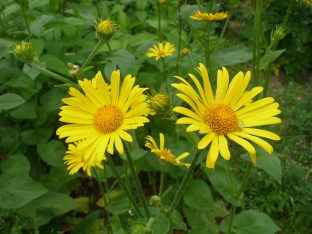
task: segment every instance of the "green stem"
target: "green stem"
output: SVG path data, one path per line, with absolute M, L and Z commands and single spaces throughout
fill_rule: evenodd
M 244 190 L 248 180 L 253 164 L 252 164 L 248 162 L 247 168 L 241 185 L 239 190 L 236 196 L 236 197 L 238 200 Z M 236 206 L 232 205 L 231 209 L 230 218 L 228 229 L 228 230 L 227 234 L 230 234 L 232 229 L 232 225 L 235 214 Z
M 181 36 L 182 26 L 181 22 L 180 9 L 180 1 L 178 1 L 178 5 L 179 19 L 179 29 L 178 34 L 179 32 L 178 36 L 179 35 L 178 52 L 176 67 L 176 75 L 178 75 L 179 67 L 180 49 L 181 51 Z
M 159 36 L 159 42 L 161 43 L 162 42 L 161 27 L 160 12 L 160 4 L 157 0 L 157 2 L 158 6 L 157 4 L 158 18 L 158 22 Z
M 5 24 L 6 24 L 8 30 L 8 34 L 11 35 L 11 31 L 8 23 L 4 14 L 4 11 L 2 10 L 2 6 L 1 4 L 1 9 Z
M 107 175 L 106 170 L 106 163 L 104 166 L 104 170 L 103 170 L 105 181 L 104 182 L 105 188 L 108 194 L 109 188 L 109 186 L 108 181 L 106 175 Z M 110 197 L 108 197 L 108 201 L 110 201 Z
M 100 10 L 99 9 L 98 0 L 96 0 L 96 6 L 99 20 L 101 17 Z
M 82 74 L 84 69 L 85 69 L 94 57 L 97 51 L 103 43 L 102 39 L 101 41 L 100 39 L 97 44 L 87 59 L 81 68 L 79 74 Z
M 3 25 L 2 19 L 0 14 L 0 22 L 3 33 L 5 32 L 4 23 Z
M 110 45 L 109 41 L 107 41 L 107 45 L 112 56 L 114 56 L 114 53 Z
M 105 209 L 105 211 L 107 219 L 107 223 L 109 223 L 110 217 L 110 213 L 106 210 L 107 206 L 106 198 L 105 194 L 104 189 L 97 173 L 95 169 L 94 168 L 93 166 L 92 169 L 95 175 L 99 186 L 102 193 Z M 111 230 L 109 229 L 111 229 L 108 224 L 108 234 L 109 234 Z
M 213 53 L 211 60 L 213 60 L 214 57 L 220 44 L 221 40 L 222 40 L 228 24 L 231 16 L 234 9 L 235 8 L 231 8 L 228 18 L 227 18 L 222 30 L 221 34 L 219 38 Z
M 166 91 L 168 95 L 169 94 L 168 89 L 167 79 L 166 72 L 165 67 L 166 69 L 165 65 L 165 62 L 163 57 L 161 57 L 163 65 L 163 83 L 164 83 L 166 87 Z
M 261 36 L 263 41 L 265 45 L 266 50 L 269 46 L 265 37 L 263 30 L 262 22 L 261 18 L 261 14 L 260 17 L 259 24 Z
M 207 30 L 206 34 L 208 39 L 208 48 L 207 46 L 205 50 L 206 60 L 206 66 L 207 66 L 209 70 L 209 75 L 211 72 L 211 68 L 210 53 L 210 24 L 209 22 L 207 26 Z
M 197 149 L 195 153 L 190 166 L 178 190 L 172 203 L 170 207 L 165 213 L 168 215 L 172 213 L 175 209 L 179 202 L 185 190 L 190 178 L 195 167 L 199 156 L 201 152 L 201 150 Z
M 19 4 L 21 8 L 23 17 L 26 25 L 27 30 L 29 35 L 31 35 L 30 29 L 28 23 L 25 12 L 23 5 L 23 0 L 19 0 Z
M 35 69 L 48 76 L 58 80 L 65 83 L 68 83 L 76 85 L 76 84 L 68 79 L 61 76 L 50 71 L 43 68 L 39 66 L 33 62 L 32 61 L 27 64 L 34 69 Z
M 109 166 L 110 166 L 113 173 L 117 179 L 124 192 L 129 199 L 134 208 L 138 214 L 141 218 L 145 218 L 144 217 L 142 213 L 139 208 L 134 199 L 127 188 L 126 187 L 126 186 L 117 170 L 111 157 L 110 154 L 107 154 L 106 156 Z
M 256 71 L 255 80 L 255 86 L 259 86 L 260 78 L 260 45 L 259 28 L 259 16 L 260 14 L 259 7 L 260 9 L 259 0 L 256 0 L 255 3 L 256 12 L 255 15 L 255 26 L 254 31 L 255 29 L 256 45 L 256 62 L 255 67 Z
M 89 3 L 93 11 L 94 15 L 98 18 L 99 18 L 99 16 L 94 7 L 91 0 L 89 0 Z
M 123 163 L 125 176 L 126 185 L 128 190 L 130 191 L 130 183 L 128 173 L 127 167 L 127 163 L 124 159 Z M 130 201 L 129 202 L 130 204 Z
M 161 173 L 161 180 L 160 184 L 159 197 L 161 197 L 163 192 L 164 180 L 164 167 L 165 166 L 161 165 L 161 170 L 162 168 Z
M 271 42 L 270 46 L 268 47 L 264 55 L 261 60 L 260 67 L 261 68 L 264 64 L 264 62 L 267 56 L 271 51 L 272 48 L 274 44 L 274 42 Z
M 293 5 L 295 1 L 296 0 L 290 0 L 290 1 L 286 15 L 283 22 L 282 26 L 284 29 L 286 25 L 289 18 L 289 16 L 291 12 Z
M 229 161 L 227 160 L 226 159 L 226 163 L 229 177 L 232 189 L 235 196 L 236 196 L 236 192 L 234 186 L 231 173 L 229 165 Z
M 137 174 L 135 171 L 135 169 L 132 158 L 131 157 L 128 147 L 125 141 L 123 139 L 123 143 L 125 151 L 129 166 L 136 189 L 141 201 L 147 218 L 150 218 L 150 214 L 148 208 L 147 203 L 142 190 Z

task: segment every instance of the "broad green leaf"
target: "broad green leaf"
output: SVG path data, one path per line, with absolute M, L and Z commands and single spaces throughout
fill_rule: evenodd
M 28 160 L 24 155 L 20 154 L 15 154 L 17 155 L 11 155 L 7 157 L 0 162 L 1 170 L 4 172 L 8 170 L 14 169 L 28 173 L 30 170 L 30 164 Z
M 21 10 L 20 6 L 18 4 L 14 3 L 14 4 L 7 6 L 5 6 L 5 8 L 3 12 L 6 18 L 12 14 L 16 12 Z
M 184 230 L 188 229 L 187 228 L 180 213 L 176 210 L 175 210 L 166 217 L 169 219 L 170 223 L 170 229 Z
M 127 198 L 120 200 L 111 203 L 106 207 L 106 211 L 107 210 L 113 214 L 121 214 L 125 212 L 126 211 L 131 209 L 131 204 L 130 206 L 129 199 Z
M 147 15 L 147 12 L 145 11 L 136 11 L 135 14 L 140 21 L 142 22 L 146 19 Z
M 15 109 L 15 110 L 10 113 L 11 116 L 16 119 L 34 119 L 36 118 L 35 105 L 33 100 L 31 99 L 29 100 Z
M 91 27 L 90 22 L 89 20 L 86 20 L 74 17 L 65 17 L 64 20 L 64 22 L 69 24 L 72 25 L 78 26 L 89 25 L 90 25 Z
M 240 206 L 241 205 L 241 201 L 243 194 L 241 195 L 240 199 L 236 199 L 236 192 L 234 192 L 239 190 L 240 186 L 236 179 L 232 176 L 233 183 L 234 187 L 234 191 L 229 178 L 229 175 L 226 167 L 225 166 L 221 166 L 220 163 L 216 163 L 214 170 L 212 169 L 208 169 L 203 163 L 202 165 L 210 181 L 214 187 L 224 198 L 226 200 L 232 204 L 236 206 Z
M 7 93 L 0 96 L 0 110 L 6 110 L 11 109 L 20 105 L 24 103 L 25 101 L 22 97 L 16 94 L 11 93 Z
M 38 141 L 37 138 L 37 134 L 35 129 L 30 129 L 23 132 L 21 134 L 22 141 L 28 145 L 35 145 L 39 143 L 44 143 L 51 137 L 53 133 L 53 129 L 51 128 L 47 129 L 41 128 L 39 129 L 38 130 Z
M 53 55 L 47 54 L 40 56 L 40 61 L 45 61 L 47 66 L 47 69 L 49 69 L 55 72 L 57 72 L 64 75 L 68 76 L 68 67 L 58 58 Z
M 210 228 L 204 227 L 197 227 L 199 228 L 194 228 L 190 230 L 188 230 L 187 234 L 217 234 L 209 229 Z
M 37 70 L 30 67 L 25 63 L 23 68 L 23 72 L 28 75 L 31 79 L 31 80 L 35 80 L 35 79 L 41 72 Z M 38 63 L 38 66 L 43 67 L 41 68 L 46 68 L 46 64 L 45 62 L 42 62 Z
M 34 49 L 36 53 L 37 56 L 39 57 L 42 53 L 44 48 L 45 40 L 43 39 L 36 39 L 34 40 L 33 41 L 34 45 Z
M 14 44 L 14 41 L 9 40 L 0 38 L 0 59 L 2 59 L 5 55 L 9 55 L 8 53 L 11 46 L 12 45 Z
M 79 197 L 75 199 L 76 201 L 79 205 L 79 207 L 75 209 L 75 211 L 85 213 L 83 214 L 88 214 L 90 210 L 90 198 L 88 197 Z
M 68 90 L 66 89 L 54 88 L 44 94 L 40 97 L 40 103 L 41 103 L 43 107 L 45 112 L 56 110 L 60 110 L 58 109 L 64 104 L 61 99 L 67 97 L 68 97 Z
M 237 8 L 239 6 L 240 0 L 230 0 L 230 7 L 233 8 Z
M 168 233 L 168 232 L 170 228 L 170 222 L 168 218 L 166 216 L 161 213 L 154 213 L 156 214 L 152 214 L 152 216 L 154 219 L 154 221 L 152 225 L 151 226 L 152 231 L 153 229 L 153 234 L 163 234 Z
M 0 176 L 0 207 L 7 209 L 12 209 L 20 207 L 46 193 L 48 191 L 42 186 L 36 182 L 31 179 L 28 174 L 25 170 L 10 169 L 5 171 Z
M 213 210 L 214 208 L 213 200 L 211 192 L 209 187 L 205 181 L 201 180 L 190 180 L 183 195 L 183 199 L 186 204 L 187 205 L 192 208 L 200 210 Z
M 234 217 L 233 224 L 233 229 L 231 230 L 236 230 L 235 234 L 273 234 L 281 230 L 270 218 L 269 216 L 263 213 L 253 210 L 247 210 L 235 215 Z M 222 222 L 220 226 L 222 231 L 226 232 L 228 225 L 229 221 L 229 217 L 222 221 Z
M 257 160 L 256 167 L 259 168 L 263 169 L 265 171 L 270 175 L 280 184 L 281 184 L 282 172 L 281 163 L 279 159 L 275 153 L 272 153 L 272 155 L 268 154 L 265 150 L 260 147 L 257 147 L 257 153 L 256 151 Z M 244 154 L 240 156 L 242 157 L 241 158 L 252 163 L 253 163 L 249 155 L 248 154 Z
M 267 55 L 264 61 L 263 62 L 263 58 L 262 57 L 260 65 L 260 70 L 264 69 L 270 62 L 272 62 L 278 58 L 282 53 L 286 51 L 286 49 L 282 49 L 284 50 L 279 50 L 271 52 Z
M 85 217 L 84 219 L 79 222 L 77 226 L 73 229 L 71 233 L 74 234 L 89 234 L 89 233 L 96 221 L 100 214 L 100 210 L 98 211 L 96 211 Z
M 154 34 L 147 32 L 141 32 L 143 33 L 139 33 L 135 35 L 131 38 L 129 42 L 129 46 L 135 46 L 142 45 L 143 43 L 155 40 L 157 40 L 158 37 Z
M 91 172 L 92 177 L 96 178 L 96 174 L 95 176 L 94 171 L 95 170 L 100 180 L 100 181 L 105 182 L 106 180 L 107 179 L 111 177 L 112 176 L 112 172 L 109 166 L 107 164 L 103 166 L 107 167 L 106 168 L 106 176 L 104 173 L 104 169 L 99 168 L 97 167 L 93 167 L 93 171 L 92 169 Z
M 218 200 L 214 202 L 214 217 L 219 218 L 223 218 L 229 215 L 229 213 L 227 209 L 226 208 L 225 202 L 222 200 Z
M 41 15 L 41 16 L 35 19 L 35 21 L 34 21 L 29 24 L 30 32 L 34 33 L 39 29 L 49 22 L 54 19 L 54 17 L 47 15 Z M 26 33 L 28 34 L 28 32 L 26 29 L 25 32 Z
M 57 140 L 51 140 L 50 142 L 46 143 L 45 144 L 41 143 L 37 145 L 37 150 L 40 157 L 47 163 L 52 166 L 54 166 L 62 169 L 63 168 L 65 167 L 63 159 L 64 155 L 65 157 L 65 152 L 66 150 L 62 142 Z
M 92 21 L 96 19 L 97 17 L 95 16 L 93 11 L 90 5 L 88 4 L 89 5 L 84 4 L 74 3 L 72 5 L 81 17 L 88 20 Z
M 0 144 L 3 148 L 4 147 L 8 149 L 11 149 L 15 147 L 18 141 L 19 137 L 19 131 L 11 127 L 1 127 L 0 130 Z
M 217 226 L 216 221 L 214 217 L 214 212 L 212 211 L 202 211 L 186 207 L 183 207 L 183 211 L 189 224 L 192 228 L 202 227 L 209 228 L 214 234 L 219 233 L 220 229 L 218 225 Z
M 49 2 L 48 0 L 33 0 L 35 1 L 31 1 L 28 5 L 29 8 L 32 9 L 33 9 L 44 6 L 50 3 Z
M 148 23 L 151 27 L 152 27 L 158 30 L 158 19 L 150 19 L 145 21 Z M 161 26 L 161 30 L 163 31 L 167 31 L 168 29 L 168 25 L 167 20 L 162 19 L 160 22 Z

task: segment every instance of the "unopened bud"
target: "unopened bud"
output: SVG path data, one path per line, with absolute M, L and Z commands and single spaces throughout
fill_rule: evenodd
M 140 224 L 137 224 L 133 226 L 130 234 L 152 234 L 152 230 L 151 229 Z
M 98 39 L 105 41 L 107 41 L 116 33 L 119 26 L 112 21 L 111 21 L 108 19 L 107 19 L 103 21 L 102 20 L 95 25 L 96 31 L 96 35 Z
M 78 75 L 80 71 L 80 67 L 77 65 L 70 63 L 67 64 L 67 65 L 69 68 L 69 74 L 70 76 L 74 76 Z
M 149 204 L 154 207 L 159 207 L 161 204 L 161 198 L 159 196 L 155 195 L 151 197 L 149 201 Z
M 32 41 L 28 42 L 24 41 L 20 43 L 22 44 L 15 45 L 15 47 L 12 47 L 10 51 L 10 53 L 13 53 L 20 61 L 25 62 L 33 62 L 36 64 L 38 64 L 39 60 L 34 50 L 33 43 Z
M 273 35 L 276 40 L 281 40 L 286 36 L 287 32 L 285 32 L 285 29 L 281 26 L 276 26 L 276 30 L 275 30 Z
M 163 114 L 169 112 L 171 108 L 171 101 L 169 97 L 167 95 L 163 94 L 157 94 L 151 98 L 150 103 L 151 108 L 157 113 Z

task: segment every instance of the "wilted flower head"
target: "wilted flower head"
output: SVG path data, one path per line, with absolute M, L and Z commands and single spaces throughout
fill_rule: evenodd
M 112 21 L 108 20 L 110 19 L 103 20 L 105 21 L 100 20 L 100 22 L 97 22 L 95 26 L 96 30 L 96 35 L 98 39 L 105 41 L 107 41 L 116 33 L 119 26 Z
M 31 61 L 37 64 L 38 64 L 39 61 L 34 50 L 33 43 L 32 41 L 28 42 L 24 41 L 20 43 L 22 44 L 15 45 L 15 47 L 12 47 L 10 53 L 13 53 L 20 61 L 25 62 L 31 62 Z
M 202 13 L 199 9 L 196 13 L 196 11 L 189 17 L 195 20 L 206 21 L 208 22 L 209 21 L 223 20 L 223 19 L 227 18 L 229 13 L 227 11 L 225 12 L 218 13 L 212 12 L 214 13 Z
M 191 48 L 186 48 L 186 46 L 183 50 L 183 54 L 186 55 L 189 53 L 190 49 Z
M 164 48 L 163 43 L 158 43 L 159 47 L 158 47 L 155 45 L 152 46 L 155 48 L 149 48 L 148 51 L 147 56 L 150 57 L 156 57 L 156 62 L 160 57 L 164 58 L 166 56 L 171 56 L 176 50 L 174 46 L 174 45 L 167 41 Z

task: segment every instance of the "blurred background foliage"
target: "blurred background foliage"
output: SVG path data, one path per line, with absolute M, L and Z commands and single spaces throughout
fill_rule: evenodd
M 105 233 L 103 201 L 96 181 L 82 172 L 70 177 L 62 160 L 66 150 L 65 142 L 56 138 L 55 131 L 61 124 L 58 120 L 59 109 L 62 105 L 61 99 L 68 96 L 67 89 L 54 87 L 58 82 L 30 68 L 8 52 L 11 46 L 24 40 L 33 40 L 40 66 L 73 80 L 68 74 L 67 63 L 72 62 L 81 66 L 98 42 L 92 24 L 96 18 L 109 18 L 123 26 L 109 42 L 115 54 L 110 53 L 106 43 L 101 47 L 90 65 L 95 67 L 85 72 L 84 77 L 91 80 L 100 70 L 108 83 L 113 70 L 120 69 L 122 77 L 131 74 L 137 77 L 136 84 L 160 90 L 162 81 L 162 64 L 146 56 L 146 50 L 158 41 L 157 0 L 88 1 L 54 0 L 2 0 L 0 8 L 1 25 L 0 32 L 0 144 L 1 148 L 0 203 L 0 233 Z M 282 137 L 281 142 L 270 142 L 276 151 L 271 158 L 264 154 L 263 159 L 275 160 L 269 172 L 258 167 L 254 169 L 246 189 L 240 212 L 250 208 L 268 214 L 281 229 L 279 233 L 307 233 L 311 230 L 312 216 L 311 158 L 312 104 L 311 70 L 312 50 L 312 8 L 301 2 L 296 2 L 286 28 L 288 34 L 279 44 L 278 49 L 288 49 L 274 63 L 275 69 L 267 95 L 274 97 L 280 104 L 282 125 L 267 127 Z M 202 164 L 208 152 L 203 150 L 191 181 L 181 203 L 175 216 L 170 218 L 170 224 L 164 223 L 175 233 L 173 229 L 181 230 L 192 229 L 184 232 L 189 234 L 204 233 L 220 233 L 220 221 L 229 215 L 229 199 L 221 196 L 212 185 L 227 179 L 222 157 L 218 162 L 221 178 L 215 178 Z M 216 71 L 223 66 L 228 67 L 231 78 L 239 71 L 252 70 L 253 10 L 252 1 L 245 0 L 235 9 L 225 36 L 213 62 L 210 78 L 215 87 Z M 149 134 L 158 140 L 159 132 L 164 133 L 171 150 L 176 156 L 191 149 L 191 145 L 176 129 L 172 121 L 160 115 L 150 117 L 151 123 L 131 134 L 137 138 L 131 149 L 146 197 L 155 194 L 159 183 L 160 167 L 157 158 L 144 147 L 145 137 Z M 198 38 L 204 28 L 202 24 L 191 20 L 188 16 L 198 8 L 196 1 L 189 1 L 181 10 L 183 44 L 190 49 L 190 62 L 186 57 L 180 58 L 180 74 L 176 74 L 177 52 L 166 58 L 169 84 L 175 81 L 174 75 L 185 76 L 206 59 Z M 114 214 L 112 223 L 116 229 L 114 233 L 125 233 L 126 229 L 121 221 L 130 217 L 128 203 L 111 172 L 108 165 L 105 173 L 99 170 L 101 182 L 107 181 L 112 188 L 106 190 L 109 200 L 108 210 Z M 178 47 L 178 33 L 176 23 L 178 17 L 177 2 L 167 0 L 161 7 L 161 26 L 164 38 Z M 272 30 L 282 23 L 289 1 L 275 0 L 262 12 L 262 22 L 265 36 L 269 42 Z M 164 206 L 169 206 L 187 168 L 170 166 L 166 170 L 166 187 L 173 187 L 163 201 Z M 232 157 L 230 164 L 237 178 L 242 178 L 245 166 L 243 150 L 231 147 Z M 223 22 L 217 22 L 211 28 L 211 45 L 213 51 L 223 26 Z M 214 1 L 213 9 L 217 12 L 230 9 L 228 1 Z M 114 157 L 120 173 L 124 175 L 121 158 Z M 30 31 L 26 27 L 20 4 L 24 7 Z M 281 161 L 281 176 L 274 172 Z M 182 104 L 174 96 L 173 105 Z M 131 180 L 132 193 L 136 193 Z M 204 6 L 207 12 L 208 6 L 205 0 Z M 263 81 L 266 74 L 260 73 Z M 190 162 L 191 156 L 184 161 Z

